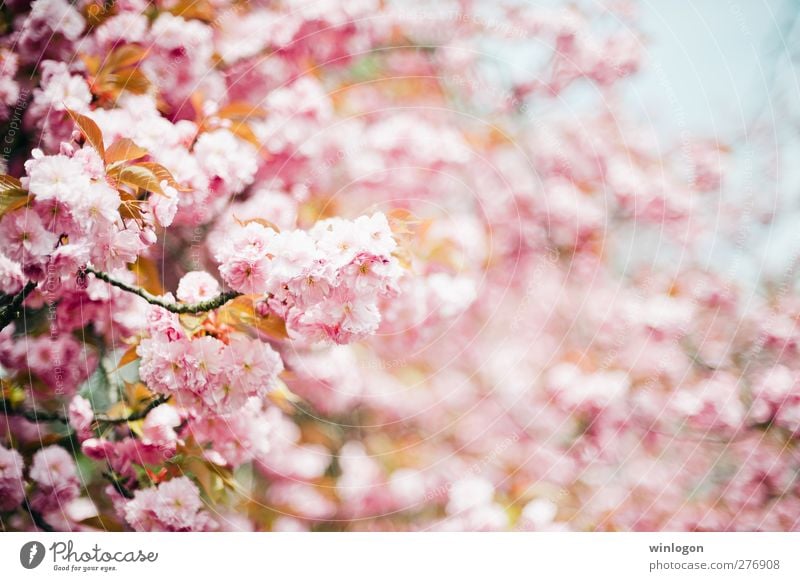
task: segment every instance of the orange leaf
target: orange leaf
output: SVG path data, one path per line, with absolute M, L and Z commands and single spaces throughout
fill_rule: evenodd
M 127 383 L 125 385 L 125 399 L 129 406 L 133 408 L 141 408 L 154 398 L 154 394 L 142 383 L 138 382 L 133 384 Z
M 262 146 L 261 142 L 249 126 L 243 122 L 235 122 L 227 129 L 232 133 L 241 139 L 251 144 L 259 150 Z
M 119 361 L 116 369 L 118 370 L 138 359 L 137 350 L 137 345 L 132 345 L 122 356 Z
M 234 216 L 234 220 L 241 226 L 245 226 L 250 223 L 257 223 L 263 226 L 274 230 L 275 232 L 280 233 L 279 227 L 273 223 L 265 219 L 259 218 L 248 219 L 243 221 L 240 220 Z
M 126 91 L 136 94 L 143 94 L 150 88 L 150 80 L 139 69 L 132 69 L 111 73 L 102 72 L 99 76 L 96 84 L 104 91 L 119 93 L 119 92 Z
M 179 0 L 169 11 L 174 15 L 183 17 L 185 19 L 195 19 L 210 22 L 216 19 L 214 6 L 207 0 Z
M 78 524 L 103 531 L 112 532 L 121 532 L 125 530 L 121 522 L 105 515 L 98 515 L 93 517 L 91 517 L 78 522 L 80 523 Z
M 179 191 L 191 191 L 191 188 L 187 188 L 180 185 L 176 180 L 168 169 L 158 163 L 152 162 L 140 162 L 134 165 L 143 167 L 153 172 L 158 178 L 159 182 L 166 181 L 170 186 Z
M 238 102 L 233 102 L 221 108 L 216 114 L 217 117 L 231 119 L 244 120 L 250 118 L 261 118 L 266 117 L 267 113 L 265 109 L 246 102 L 236 101 Z
M 147 150 L 139 146 L 134 142 L 127 138 L 120 138 L 113 143 L 106 151 L 105 160 L 107 164 L 134 160 L 143 157 L 148 154 Z
M 279 407 L 283 411 L 290 414 L 296 412 L 297 404 L 301 402 L 301 400 L 297 395 L 290 391 L 287 385 L 279 378 L 278 378 L 274 389 L 267 394 L 268 399 L 275 405 Z
M 80 57 L 84 64 L 89 74 L 93 76 L 97 74 L 100 68 L 100 59 L 96 56 L 81 54 Z
M 23 189 L 18 179 L 8 175 L 0 174 L 0 217 L 6 213 L 25 206 L 30 199 L 28 192 Z
M 18 179 L 12 176 L 4 174 L 0 174 L 0 192 L 5 193 L 6 191 L 15 190 L 24 191 L 22 188 L 21 183 Z
M 113 51 L 102 65 L 102 69 L 113 70 L 117 70 L 136 65 L 146 57 L 148 51 L 143 47 L 131 44 L 127 44 L 120 47 Z
M 109 175 L 121 183 L 155 193 L 161 195 L 166 195 L 162 189 L 160 183 L 161 181 L 155 173 L 150 169 L 142 165 L 133 165 L 123 167 L 115 168 L 109 172 Z
M 141 256 L 137 258 L 136 262 L 130 265 L 130 270 L 136 274 L 137 280 L 137 285 L 143 288 L 154 295 L 162 295 L 164 291 L 161 281 L 159 270 L 156 264 L 153 260 Z
M 137 200 L 130 193 L 123 190 L 118 190 L 122 199 L 122 202 L 119 208 L 119 211 L 123 218 L 126 218 L 135 220 L 139 220 L 143 219 L 143 216 Z
M 102 134 L 98 126 L 92 119 L 74 111 L 67 109 L 67 112 L 78 127 L 88 143 L 98 152 L 101 158 L 105 159 L 105 152 Z
M 110 419 L 115 420 L 126 418 L 131 414 L 133 410 L 124 402 L 120 401 L 114 404 L 106 411 L 105 416 Z
M 219 322 L 230 326 L 241 331 L 246 332 L 254 330 L 267 335 L 275 339 L 287 339 L 288 335 L 284 320 L 274 314 L 263 316 L 259 315 L 255 307 L 257 301 L 261 300 L 260 295 L 243 295 L 225 304 L 217 310 L 217 317 Z

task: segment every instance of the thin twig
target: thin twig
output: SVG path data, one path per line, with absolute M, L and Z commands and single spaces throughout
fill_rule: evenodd
M 92 273 L 95 277 L 123 290 L 137 295 L 151 304 L 159 306 L 171 312 L 178 314 L 195 314 L 212 310 L 220 307 L 231 300 L 242 294 L 234 291 L 224 292 L 214 298 L 196 303 L 183 304 L 170 302 L 162 298 L 158 297 L 143 289 L 117 280 L 102 271 L 98 271 L 90 267 L 85 267 L 85 272 Z
M 3 404 L 0 411 L 8 416 L 17 416 L 22 417 L 30 422 L 36 423 L 53 422 L 68 423 L 67 417 L 57 412 L 49 412 L 42 410 L 34 410 L 18 408 L 14 408 L 7 400 L 2 400 Z
M 125 498 L 129 500 L 135 498 L 133 493 L 114 473 L 110 472 L 103 472 L 103 477 L 107 479 L 114 487 L 117 492 Z
M 27 497 L 24 500 L 25 506 L 31 518 L 31 519 L 38 529 L 45 532 L 55 532 L 55 530 L 44 518 L 40 513 L 32 508 L 30 502 Z
M 20 292 L 8 299 L 8 296 L 3 302 L 7 303 L 5 307 L 0 308 L 0 330 L 4 329 L 9 324 L 15 319 L 22 304 L 29 294 L 34 290 L 38 283 L 31 281 L 29 281 Z
M 26 409 L 12 407 L 7 400 L 2 400 L 3 404 L 0 412 L 8 416 L 17 416 L 22 417 L 31 422 L 58 422 L 66 424 L 70 422 L 65 415 L 57 412 L 37 411 Z M 111 418 L 104 414 L 97 415 L 94 420 L 99 423 L 117 425 L 140 420 L 145 418 L 153 409 L 165 403 L 169 400 L 169 396 L 165 396 L 159 395 L 149 401 L 147 405 L 142 409 L 121 418 Z
M 137 421 L 143 419 L 155 408 L 165 403 L 169 400 L 169 396 L 158 395 L 154 398 L 141 410 L 134 412 L 123 418 L 111 418 L 105 415 L 96 415 L 96 421 L 100 423 L 115 424 L 123 424 L 129 422 Z

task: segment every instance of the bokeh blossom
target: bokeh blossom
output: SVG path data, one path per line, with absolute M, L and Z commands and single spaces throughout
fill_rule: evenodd
M 36 0 L 7 2 L 0 10 L 0 126 L 5 136 L 0 182 L 0 527 L 6 530 L 264 531 L 397 530 L 797 530 L 800 526 L 800 330 L 800 300 L 793 277 L 757 276 L 755 291 L 708 259 L 709 236 L 757 210 L 735 203 L 737 146 L 703 134 L 664 138 L 625 100 L 630 79 L 647 68 L 648 38 L 640 31 L 635 2 L 588 3 L 311 1 Z M 536 64 L 516 69 L 497 55 L 534 47 Z

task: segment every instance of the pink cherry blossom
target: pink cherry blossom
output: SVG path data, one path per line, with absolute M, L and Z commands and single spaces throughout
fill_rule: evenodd
M 66 503 L 78 497 L 80 481 L 72 455 L 63 448 L 56 446 L 49 446 L 38 451 L 33 457 L 29 472 L 29 476 L 36 486 L 35 490 L 31 498 L 31 507 L 35 510 L 45 513 L 58 510 L 63 510 Z
M 213 529 L 213 523 L 205 510 L 196 485 L 188 477 L 177 477 L 158 486 L 137 491 L 133 499 L 125 503 L 123 510 L 125 519 L 136 531 L 203 531 Z
M 8 449 L 0 445 L 0 512 L 8 512 L 18 507 L 22 502 L 24 498 L 23 479 L 23 460 L 20 454 L 14 449 Z
M 279 530 L 800 531 L 797 440 L 800 436 L 800 308 L 792 261 L 793 173 L 795 115 L 777 77 L 768 99 L 780 114 L 710 132 L 678 117 L 682 97 L 656 111 L 639 82 L 656 72 L 663 89 L 683 80 L 647 61 L 663 49 L 632 1 L 526 3 L 461 0 L 426 9 L 375 0 L 252 2 L 200 2 L 10 0 L 4 4 L 0 51 L 0 119 L 4 132 L 0 185 L 0 354 L 3 402 L 0 412 L 0 529 L 89 530 L 109 521 L 135 531 Z

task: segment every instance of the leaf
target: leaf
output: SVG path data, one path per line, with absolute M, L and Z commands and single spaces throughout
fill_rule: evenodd
M 116 420 L 128 417 L 133 411 L 126 403 L 121 401 L 114 404 L 106 411 L 105 415 L 110 419 Z
M 179 320 L 184 329 L 191 335 L 192 335 L 199 331 L 208 318 L 207 313 L 191 314 L 193 313 L 181 313 L 179 316 Z
M 243 101 L 237 101 L 228 104 L 220 109 L 216 114 L 217 117 L 229 119 L 244 120 L 251 118 L 263 118 L 267 116 L 267 111 L 262 108 Z
M 179 0 L 169 11 L 176 16 L 180 16 L 187 20 L 192 19 L 196 19 L 208 22 L 213 22 L 216 18 L 214 6 L 207 0 Z
M 277 233 L 281 233 L 279 227 L 273 223 L 265 219 L 259 218 L 255 218 L 249 219 L 242 221 L 234 216 L 234 220 L 241 226 L 245 226 L 250 223 L 256 223 L 273 230 Z
M 105 150 L 101 131 L 96 123 L 88 117 L 74 111 L 67 109 L 69 115 L 78 127 L 88 143 L 97 151 L 102 159 L 105 159 Z
M 12 190 L 24 191 L 19 180 L 12 176 L 4 174 L 0 174 L 0 192 L 4 193 L 7 191 L 14 191 Z
M 172 187 L 178 191 L 191 191 L 191 188 L 182 187 L 173 176 L 169 170 L 160 164 L 153 162 L 140 162 L 134 165 L 146 168 L 153 172 L 156 175 L 160 182 L 165 181 Z
M 127 191 L 121 189 L 119 190 L 122 202 L 119 208 L 119 211 L 122 217 L 135 220 L 142 220 L 143 218 L 138 200 Z
M 125 352 L 119 360 L 118 364 L 116 368 L 118 370 L 133 362 L 138 359 L 137 349 L 138 345 L 134 344 Z
M 106 150 L 105 159 L 106 164 L 135 160 L 148 155 L 148 151 L 141 147 L 131 140 L 127 138 L 121 138 L 117 140 Z
M 263 316 L 259 315 L 255 307 L 257 301 L 261 300 L 260 295 L 243 295 L 225 304 L 217 310 L 217 317 L 219 322 L 228 325 L 245 332 L 255 330 L 276 339 L 282 340 L 288 338 L 285 321 L 273 313 Z
M 262 145 L 260 141 L 248 124 L 241 122 L 234 122 L 231 126 L 227 128 L 229 131 L 241 139 L 251 144 L 258 149 L 261 149 Z
M 197 481 L 205 496 L 214 502 L 220 502 L 224 496 L 225 489 L 236 490 L 237 484 L 230 469 L 223 466 L 219 466 L 200 456 L 196 455 L 187 455 L 185 460 L 182 462 L 181 471 L 184 473 L 190 473 Z
M 80 53 L 80 57 L 89 75 L 94 76 L 96 75 L 100 68 L 100 61 L 99 57 L 91 55 L 81 54 Z
M 195 121 L 199 124 L 204 116 L 203 107 L 204 99 L 203 94 L 199 91 L 195 91 L 190 95 L 189 100 L 192 107 L 194 111 L 195 117 Z
M 117 520 L 104 515 L 98 515 L 79 521 L 78 524 L 100 530 L 111 532 L 120 532 L 124 531 L 123 525 Z
M 161 279 L 158 267 L 153 260 L 140 256 L 135 263 L 131 264 L 129 268 L 137 277 L 137 285 L 143 288 L 154 295 L 160 295 L 164 294 L 164 289 L 161 283 Z
M 148 51 L 143 47 L 132 44 L 126 44 L 114 50 L 102 65 L 102 68 L 110 71 L 122 69 L 136 65 L 142 61 L 147 55 Z
M 124 396 L 126 401 L 130 407 L 138 409 L 145 405 L 153 399 L 154 395 L 144 384 L 140 382 L 134 383 L 126 383 Z
M 8 175 L 0 174 L 0 217 L 7 213 L 22 207 L 26 206 L 31 197 L 22 187 L 18 179 Z
M 102 82 L 99 83 L 103 89 L 111 88 L 117 92 L 126 91 L 136 94 L 142 94 L 146 93 L 150 86 L 150 81 L 144 73 L 138 69 L 132 69 L 125 71 L 102 75 Z
M 162 189 L 157 175 L 150 169 L 141 165 L 132 165 L 113 169 L 109 171 L 109 175 L 121 183 L 155 193 L 164 196 L 166 195 Z
M 0 394 L 2 395 L 2 399 L 6 401 L 12 408 L 25 402 L 26 397 L 24 389 L 20 386 L 5 379 L 2 380 L 0 380 Z
M 302 401 L 297 395 L 290 391 L 288 387 L 279 377 L 276 381 L 276 387 L 268 393 L 267 398 L 284 412 L 288 414 L 295 413 L 297 404 Z

